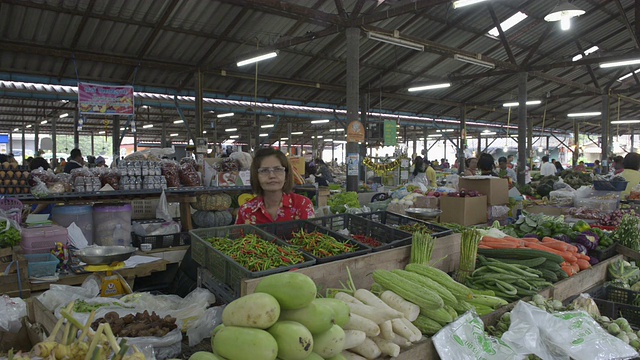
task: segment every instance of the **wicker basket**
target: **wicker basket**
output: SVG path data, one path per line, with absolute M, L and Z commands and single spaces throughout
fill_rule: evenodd
M 5 197 L 0 199 L 0 207 L 6 214 L 8 219 L 15 220 L 19 224 L 21 224 L 22 217 L 22 213 L 24 206 L 21 201 L 15 198 L 9 198 Z

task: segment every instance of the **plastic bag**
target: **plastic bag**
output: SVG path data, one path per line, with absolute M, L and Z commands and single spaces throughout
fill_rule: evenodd
M 22 326 L 21 319 L 27 316 L 27 306 L 25 301 L 20 298 L 11 298 L 5 295 L 0 298 L 0 330 L 12 333 L 18 333 Z
M 488 335 L 484 332 L 484 324 L 477 314 L 473 310 L 467 312 L 454 321 L 443 328 L 432 338 L 435 347 L 441 359 L 472 360 L 482 359 L 489 360 L 509 360 L 524 359 L 523 355 L 518 355 L 513 349 L 499 339 L 493 337 Z
M 179 233 L 181 229 L 180 224 L 174 221 L 149 223 L 141 223 L 134 221 L 132 224 L 132 230 L 136 235 L 143 236 L 152 236 L 167 235 L 171 235 Z
M 252 157 L 251 154 L 239 150 L 239 151 L 234 152 L 229 155 L 229 158 L 233 159 L 237 161 L 239 165 L 239 170 L 250 170 L 251 165 L 252 161 Z
M 611 335 L 601 327 L 590 315 L 583 311 L 577 311 L 561 312 L 552 314 L 520 300 L 511 313 L 511 324 L 508 331 L 503 334 L 502 339 L 504 341 L 521 354 L 533 354 L 544 359 L 554 360 L 585 359 L 631 359 L 639 355 L 634 349 L 623 341 Z
M 138 161 L 142 160 L 151 161 L 161 161 L 161 159 L 167 156 L 174 154 L 175 150 L 171 148 L 153 148 L 151 149 L 147 149 L 135 152 L 126 156 L 124 160 L 129 161 Z
M 167 187 L 180 187 L 179 166 L 176 161 L 168 160 L 162 160 L 162 174 L 165 178 L 167 183 Z
M 215 327 L 222 323 L 222 312 L 225 306 L 215 306 L 217 307 L 212 307 L 206 310 L 203 316 L 198 319 L 187 331 L 187 335 L 189 339 L 189 346 L 193 347 L 200 343 L 204 339 L 211 337 L 212 332 Z
M 161 196 L 160 196 L 158 205 L 156 209 L 156 218 L 162 219 L 168 222 L 172 221 L 172 217 L 169 213 L 168 204 L 166 196 L 164 189 L 163 190 Z M 179 230 L 179 228 L 177 232 L 181 231 Z
M 49 196 L 51 192 L 50 191 L 46 185 L 47 184 L 38 178 L 34 178 L 34 184 L 30 190 L 31 194 L 37 198 L 40 197 L 45 197 Z
M 182 333 L 177 328 L 162 337 L 133 337 L 125 338 L 128 345 L 132 346 L 134 345 L 139 348 L 148 346 L 152 347 L 156 359 L 161 360 L 175 358 L 182 353 L 181 349 Z
M 196 170 L 195 166 L 189 163 L 185 163 L 179 166 L 179 176 L 181 184 L 188 187 L 197 186 L 201 186 L 202 182 L 200 174 Z
M 566 206 L 573 206 L 575 199 L 575 190 L 571 189 L 571 190 L 566 189 L 554 190 L 549 193 L 549 205 Z
M 53 311 L 61 305 L 66 304 L 75 299 L 88 299 L 93 298 L 99 295 L 101 290 L 100 283 L 96 275 L 92 275 L 86 278 L 81 286 L 72 286 L 51 284 L 49 289 L 37 297 L 38 299 L 48 310 Z

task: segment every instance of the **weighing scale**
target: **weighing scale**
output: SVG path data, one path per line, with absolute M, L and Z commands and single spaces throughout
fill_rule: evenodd
M 75 255 L 87 264 L 83 267 L 85 271 L 94 273 L 100 281 L 101 287 L 100 297 L 114 297 L 133 293 L 131 288 L 124 278 L 115 271 L 125 267 L 124 261 L 128 259 L 136 250 L 136 248 L 127 246 L 92 246 L 75 252 Z

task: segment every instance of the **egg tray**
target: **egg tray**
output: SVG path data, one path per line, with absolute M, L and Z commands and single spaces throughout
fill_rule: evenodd
M 25 194 L 29 194 L 31 190 L 31 187 L 27 185 L 21 186 L 20 185 L 16 186 L 11 185 L 7 186 L 0 185 L 0 195 L 8 195 Z

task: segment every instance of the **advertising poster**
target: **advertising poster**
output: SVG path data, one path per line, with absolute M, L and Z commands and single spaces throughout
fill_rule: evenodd
M 347 142 L 364 142 L 365 138 L 365 128 L 361 122 L 356 120 L 348 124 L 347 131 Z
M 132 86 L 109 86 L 80 82 L 78 85 L 78 102 L 79 112 L 83 114 L 118 115 L 134 115 L 134 90 Z
M 359 154 L 357 153 L 351 153 L 347 155 L 347 175 L 350 176 L 358 176 L 359 174 Z
M 397 145 L 397 126 L 396 121 L 390 120 L 385 120 L 384 123 L 383 133 L 384 139 L 384 145 L 387 146 L 393 146 Z

